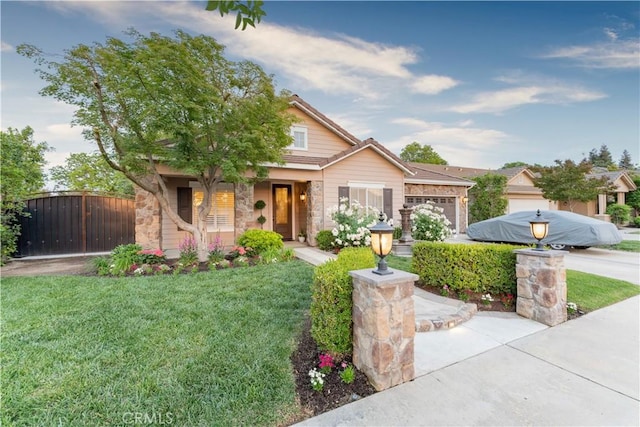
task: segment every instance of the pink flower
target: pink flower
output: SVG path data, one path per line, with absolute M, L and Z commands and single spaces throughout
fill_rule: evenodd
M 321 368 L 328 367 L 330 368 L 335 366 L 333 362 L 333 359 L 331 355 L 327 354 L 322 354 L 319 356 L 320 362 L 319 367 Z

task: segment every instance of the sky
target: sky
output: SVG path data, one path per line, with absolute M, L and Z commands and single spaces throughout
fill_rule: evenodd
M 170 37 L 176 29 L 212 37 L 226 46 L 226 57 L 232 60 L 251 60 L 273 75 L 277 87 L 296 94 L 361 140 L 372 137 L 398 155 L 408 143 L 428 144 L 451 165 L 495 169 L 509 162 L 550 165 L 557 159 L 578 161 L 605 143 L 617 163 L 626 148 L 635 164 L 640 163 L 640 2 L 504 2 L 265 1 L 266 16 L 254 29 L 234 30 L 235 16 L 220 17 L 218 13 L 205 11 L 205 2 L 171 1 L 79 1 L 21 2 L 4 1 L 0 3 L 1 27 L 1 129 L 33 127 L 36 142 L 46 141 L 54 150 L 46 154 L 49 167 L 62 164 L 70 153 L 96 151 L 96 145 L 83 139 L 80 128 L 70 126 L 75 109 L 38 93 L 45 83 L 36 75 L 34 62 L 15 53 L 19 43 L 30 43 L 53 55 L 81 44 L 104 43 L 109 36 L 127 40 L 124 31 L 131 27 L 143 33 L 157 32 Z

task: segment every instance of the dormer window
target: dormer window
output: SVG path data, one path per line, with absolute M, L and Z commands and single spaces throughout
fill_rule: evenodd
M 293 142 L 289 148 L 293 150 L 308 150 L 308 145 L 307 128 L 299 126 L 293 126 L 291 129 L 291 135 L 293 138 Z

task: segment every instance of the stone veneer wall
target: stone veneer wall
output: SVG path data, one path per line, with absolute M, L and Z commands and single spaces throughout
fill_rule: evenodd
M 567 321 L 567 314 L 566 303 L 567 299 L 566 270 L 564 264 L 564 251 L 538 251 L 530 249 L 515 250 L 517 257 L 516 269 L 517 283 L 517 293 L 516 312 L 522 316 L 550 326 L 554 326 Z
M 391 274 L 382 276 L 373 273 L 371 268 L 349 272 L 353 279 L 353 362 L 358 369 L 365 373 L 373 386 L 380 391 L 411 380 L 415 377 L 414 359 L 415 313 L 413 297 L 414 291 L 414 282 L 419 279 L 417 275 L 396 270 Z
M 250 228 L 255 224 L 255 219 L 253 218 L 254 210 L 254 186 L 250 184 L 242 184 L 240 183 L 235 185 L 235 226 L 236 238 L 245 231 Z
M 307 241 L 310 246 L 317 246 L 316 237 L 317 233 L 323 229 L 324 206 L 323 201 L 323 181 L 310 181 L 307 185 Z
M 135 239 L 136 243 L 147 249 L 151 249 L 162 248 L 162 235 L 161 231 L 162 223 L 162 212 L 159 203 L 154 195 L 144 190 L 139 187 L 135 186 Z

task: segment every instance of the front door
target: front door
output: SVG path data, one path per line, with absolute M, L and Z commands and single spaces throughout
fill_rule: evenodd
M 282 235 L 284 240 L 292 240 L 292 189 L 291 185 L 281 184 L 273 184 L 273 230 Z

